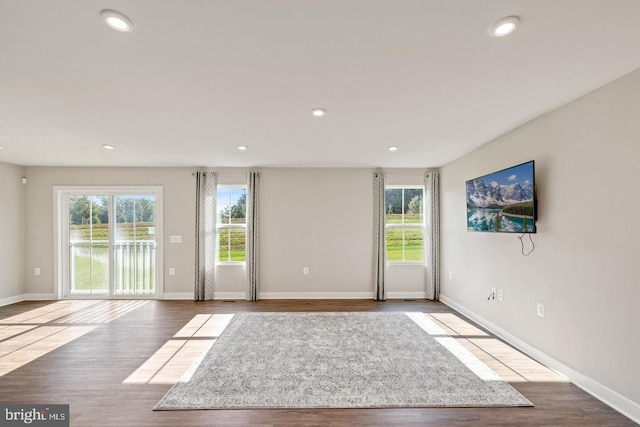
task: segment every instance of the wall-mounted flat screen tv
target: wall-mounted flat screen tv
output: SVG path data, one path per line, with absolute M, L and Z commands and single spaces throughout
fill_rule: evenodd
M 466 182 L 467 226 L 467 231 L 490 232 L 536 233 L 536 228 L 535 169 L 534 160 L 470 180 Z

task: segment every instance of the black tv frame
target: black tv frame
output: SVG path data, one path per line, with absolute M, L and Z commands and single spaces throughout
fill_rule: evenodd
M 529 233 L 533 234 L 537 233 L 537 203 L 535 179 L 535 159 L 515 165 L 487 174 L 465 181 L 465 200 L 467 207 L 467 231 L 472 232 L 507 233 Z M 475 181 L 481 180 L 486 187 L 487 183 L 483 180 L 492 178 L 497 179 L 512 170 L 515 170 L 531 163 L 531 177 L 525 176 L 523 181 L 530 178 L 532 190 L 532 199 L 527 201 L 533 202 L 532 216 L 526 215 L 526 219 L 530 219 L 532 230 L 525 226 L 520 229 L 515 230 L 507 229 L 503 229 L 495 230 L 490 228 L 495 226 L 495 221 L 486 223 L 486 229 L 476 229 L 469 221 L 469 214 L 471 209 L 486 209 L 494 211 L 510 206 L 513 206 L 520 203 L 508 205 L 490 205 L 493 207 L 479 207 L 475 205 L 470 205 L 469 184 Z M 496 217 L 516 218 L 521 216 L 514 214 L 509 215 L 501 212 Z M 518 179 L 517 183 L 520 183 Z

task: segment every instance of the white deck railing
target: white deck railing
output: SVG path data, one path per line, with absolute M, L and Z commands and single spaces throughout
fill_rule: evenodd
M 122 295 L 155 294 L 156 241 L 151 240 L 117 241 L 113 244 L 113 267 L 114 295 Z M 93 292 L 108 292 L 109 241 L 103 240 L 95 240 L 93 241 L 71 241 L 69 250 L 70 276 L 70 291 L 78 293 Z M 81 274 L 86 280 L 78 280 Z

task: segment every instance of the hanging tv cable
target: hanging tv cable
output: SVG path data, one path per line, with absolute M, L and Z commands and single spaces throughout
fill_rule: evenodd
M 518 236 L 519 241 L 520 239 L 521 245 L 521 251 L 523 256 L 527 256 L 531 254 L 535 249 L 535 245 L 532 239 L 531 233 L 524 233 L 520 236 Z M 531 243 L 531 250 L 525 253 L 525 245 L 523 239 L 525 235 L 525 234 L 529 236 L 529 239 Z

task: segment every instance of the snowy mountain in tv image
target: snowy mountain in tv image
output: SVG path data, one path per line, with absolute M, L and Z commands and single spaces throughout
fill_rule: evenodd
M 534 211 L 534 205 L 533 162 L 530 162 L 467 181 L 466 186 L 467 220 L 467 230 L 472 231 L 515 232 L 535 232 Z
M 522 186 L 517 182 L 513 184 L 501 185 L 494 181 L 488 185 L 480 178 L 467 182 L 467 202 L 470 206 L 485 208 L 495 208 L 533 200 L 533 186 L 530 181 L 526 181 Z

